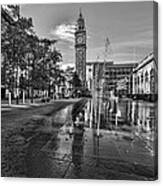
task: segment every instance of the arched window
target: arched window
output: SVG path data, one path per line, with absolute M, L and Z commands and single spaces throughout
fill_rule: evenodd
M 150 72 L 150 78 L 153 78 L 154 76 L 154 69 L 152 68 Z
M 144 83 L 143 85 L 144 80 L 143 71 L 140 77 L 141 87 L 141 93 L 144 93 Z
M 150 71 L 150 93 L 153 94 L 154 94 L 155 90 L 155 73 L 153 67 Z
M 148 72 L 146 70 L 145 75 L 145 82 L 148 82 Z
M 138 90 L 137 92 L 139 95 L 140 91 L 139 85 L 140 83 L 140 79 L 138 75 L 137 80 L 137 90 Z
M 149 83 L 148 82 L 149 78 L 148 71 L 146 71 L 145 74 L 145 90 L 147 94 Z
M 140 82 L 139 81 L 139 75 L 137 78 L 138 87 L 139 85 Z
M 136 86 L 137 83 L 137 77 L 134 78 L 135 84 Z
M 142 72 L 141 77 L 141 83 L 143 83 L 143 79 L 144 77 Z

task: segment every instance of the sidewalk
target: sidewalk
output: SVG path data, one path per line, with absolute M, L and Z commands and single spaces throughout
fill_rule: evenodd
M 2 113 L 4 111 L 10 111 L 14 108 L 24 108 L 22 109 L 29 108 L 35 106 L 40 106 L 54 103 L 55 102 L 68 102 L 66 103 L 71 102 L 76 102 L 80 100 L 81 99 L 75 98 L 77 99 L 64 99 L 52 100 L 49 102 L 43 103 L 39 100 L 41 99 L 34 100 L 34 104 L 33 102 L 32 104 L 30 100 L 26 100 L 26 103 L 24 104 L 21 102 L 18 103 L 20 104 L 15 104 L 16 101 L 14 99 L 14 104 L 13 102 L 10 106 L 7 101 L 8 100 L 1 100 L 1 109 Z
M 22 173 L 25 167 L 24 162 L 26 156 L 28 156 L 28 151 L 25 150 L 32 139 L 33 139 L 42 131 L 41 137 L 44 137 L 45 135 L 49 136 L 55 131 L 49 124 L 51 116 L 54 116 L 57 112 L 78 101 L 79 100 L 61 100 L 59 101 L 55 101 L 48 103 L 33 105 L 19 105 L 15 107 L 8 107 L 9 111 L 1 113 L 1 168 L 1 172 L 2 176 L 18 176 L 22 177 L 23 176 L 28 176 L 23 174 Z M 57 122 L 55 128 L 57 128 L 61 125 Z

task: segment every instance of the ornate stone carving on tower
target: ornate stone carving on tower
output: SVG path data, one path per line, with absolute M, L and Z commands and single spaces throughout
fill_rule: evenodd
M 75 34 L 75 45 L 76 61 L 76 71 L 81 81 L 82 81 L 82 85 L 85 86 L 86 86 L 86 33 L 85 22 L 81 12 L 81 10 L 80 9 L 79 19 L 78 17 L 77 24 L 77 28 Z

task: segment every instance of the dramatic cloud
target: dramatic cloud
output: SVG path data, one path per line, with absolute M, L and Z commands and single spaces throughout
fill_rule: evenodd
M 51 31 L 51 34 L 61 40 L 66 41 L 73 43 L 74 43 L 74 35 L 76 27 L 76 25 L 74 24 L 63 24 L 56 26 L 56 27 L 55 29 Z
M 75 64 L 73 63 L 67 63 L 63 64 L 59 67 L 64 70 L 68 67 L 75 67 Z
M 132 3 L 105 3 L 83 4 L 85 3 L 61 4 L 27 5 L 21 6 L 20 10 L 22 15 L 26 17 L 32 17 L 34 25 L 34 29 L 39 36 L 40 37 L 46 37 L 56 39 L 58 39 L 56 46 L 57 49 L 61 51 L 63 58 L 63 63 L 66 64 L 71 63 L 75 64 L 75 59 L 74 36 L 76 20 L 78 19 L 79 7 L 82 7 L 83 15 L 85 19 L 86 24 L 87 38 L 87 61 L 93 61 L 97 60 L 97 56 L 99 56 L 99 60 L 104 61 L 105 41 L 105 37 L 108 36 L 110 40 L 112 49 L 112 57 L 115 62 L 139 61 L 140 60 L 153 50 L 153 18 L 151 15 L 152 7 L 152 3 L 145 2 L 137 3 L 139 2 Z

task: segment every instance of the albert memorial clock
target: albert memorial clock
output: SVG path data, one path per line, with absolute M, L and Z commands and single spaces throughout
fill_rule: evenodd
M 77 28 L 75 34 L 75 44 L 76 60 L 76 71 L 79 77 L 82 82 L 82 85 L 85 86 L 86 84 L 86 32 L 84 19 L 81 12 L 80 11 L 79 17 L 77 21 Z

